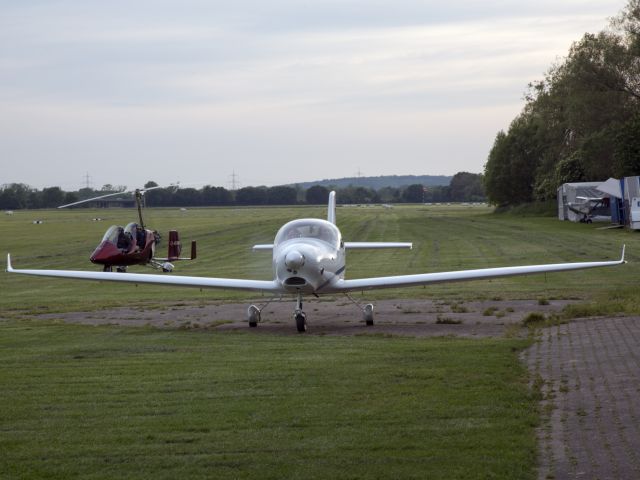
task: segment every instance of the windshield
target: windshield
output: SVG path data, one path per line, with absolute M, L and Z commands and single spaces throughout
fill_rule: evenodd
M 299 238 L 313 238 L 321 240 L 329 244 L 335 248 L 339 248 L 340 236 L 339 232 L 336 226 L 324 220 L 305 219 L 293 221 L 288 223 L 281 228 L 275 238 L 275 246 L 288 240 Z
M 117 243 L 118 237 L 123 230 L 124 229 L 120 226 L 112 225 L 106 232 L 103 237 L 102 241 L 107 241 L 111 243 Z
M 125 228 L 124 227 L 124 231 L 132 235 L 133 236 L 135 236 L 136 230 L 138 225 L 134 222 L 127 224 Z

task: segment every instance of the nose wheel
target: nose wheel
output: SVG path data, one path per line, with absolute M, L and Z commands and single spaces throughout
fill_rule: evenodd
M 300 312 L 295 314 L 296 327 L 298 332 L 302 333 L 306 332 L 307 328 L 306 319 L 306 315 L 304 312 Z
M 302 310 L 302 295 L 300 291 L 298 291 L 297 295 L 296 308 L 294 313 L 294 317 L 296 324 L 297 332 L 302 333 L 307 332 L 306 315 Z

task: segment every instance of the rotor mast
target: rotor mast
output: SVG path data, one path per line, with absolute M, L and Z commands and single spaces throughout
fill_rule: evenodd
M 139 224 L 142 229 L 146 228 L 145 227 L 143 219 L 142 210 L 142 206 L 143 194 L 141 190 L 140 189 L 136 189 L 135 191 L 135 195 L 137 207 L 139 218 Z

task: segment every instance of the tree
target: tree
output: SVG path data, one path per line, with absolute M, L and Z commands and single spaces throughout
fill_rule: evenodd
M 295 205 L 297 202 L 297 191 L 294 187 L 286 186 L 276 186 L 267 189 L 267 198 L 266 203 L 273 205 Z
M 228 205 L 232 203 L 232 197 L 231 192 L 222 187 L 204 186 L 201 195 L 203 204 L 208 206 L 213 205 Z
M 58 187 L 51 187 L 43 189 L 40 195 L 40 205 L 45 208 L 50 208 L 59 206 L 63 204 L 65 197 L 65 193 Z
M 586 181 L 604 180 L 622 172 L 638 174 L 632 159 L 637 130 L 632 119 L 637 116 L 640 105 L 640 0 L 630 0 L 627 6 L 613 23 L 611 29 L 595 34 L 586 34 L 572 46 L 566 58 L 549 69 L 543 80 L 531 84 L 523 110 L 513 122 L 507 133 L 499 132 L 485 164 L 485 184 L 490 202 L 503 205 L 555 198 L 558 185 L 568 179 L 582 179 Z
M 401 197 L 403 202 L 408 203 L 423 203 L 424 193 L 424 186 L 420 184 L 413 184 L 406 187 L 402 192 Z
M 458 172 L 453 177 L 449 186 L 449 194 L 450 200 L 455 202 L 470 201 L 483 201 L 485 198 L 484 187 L 481 174 L 475 174 L 467 172 Z
M 329 191 L 326 187 L 319 185 L 314 185 L 307 189 L 305 193 L 305 200 L 307 204 L 316 205 L 320 205 L 327 204 L 328 201 Z
M 7 209 L 22 209 L 30 207 L 30 195 L 33 190 L 32 188 L 25 184 L 19 183 L 13 183 L 1 186 L 0 195 L 0 208 Z
M 637 116 L 620 127 L 616 134 L 615 140 L 614 159 L 614 172 L 616 177 L 637 175 L 640 174 L 640 113 Z
M 240 205 L 265 205 L 267 202 L 267 188 L 263 186 L 261 187 L 244 187 L 236 191 L 235 196 L 235 202 Z

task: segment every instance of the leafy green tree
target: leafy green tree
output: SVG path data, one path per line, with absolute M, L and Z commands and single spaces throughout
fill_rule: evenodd
M 19 209 L 30 208 L 30 195 L 34 190 L 26 184 L 18 183 L 11 183 L 13 184 L 3 185 L 0 189 L 0 208 L 7 209 Z
M 231 192 L 222 187 L 205 186 L 202 190 L 201 196 L 203 205 L 211 206 L 212 205 L 228 205 L 232 203 L 233 199 Z
M 267 202 L 267 187 L 244 187 L 235 191 L 235 202 L 240 205 L 265 205 Z
M 507 133 L 499 132 L 485 164 L 485 182 L 488 196 L 492 203 L 504 205 L 554 198 L 558 186 L 568 179 L 588 181 L 604 180 L 610 176 L 638 173 L 633 160 L 637 127 L 632 120 L 638 115 L 640 104 L 640 0 L 630 0 L 627 6 L 613 22 L 610 29 L 594 34 L 589 33 L 573 44 L 566 58 L 549 69 L 543 80 L 532 83 L 526 96 L 527 102 L 521 113 L 512 123 Z
M 307 204 L 314 205 L 320 205 L 327 204 L 328 201 L 329 191 L 326 187 L 319 185 L 313 185 L 306 190 L 305 195 L 305 200 Z
M 486 198 L 485 196 L 482 175 L 466 172 L 458 172 L 453 177 L 449 186 L 449 196 L 450 200 L 455 202 L 470 201 L 482 201 Z
M 267 203 L 271 205 L 295 205 L 297 202 L 297 192 L 296 188 L 288 186 L 275 186 L 267 189 Z
M 412 184 L 403 189 L 401 196 L 403 202 L 408 203 L 422 203 L 424 198 L 424 186 L 420 184 Z
M 616 177 L 640 175 L 640 113 L 638 115 L 620 127 L 616 134 L 614 156 L 614 173 Z
M 50 208 L 59 206 L 63 204 L 65 198 L 65 194 L 60 187 L 49 187 L 43 189 L 40 195 L 40 205 L 45 208 Z

